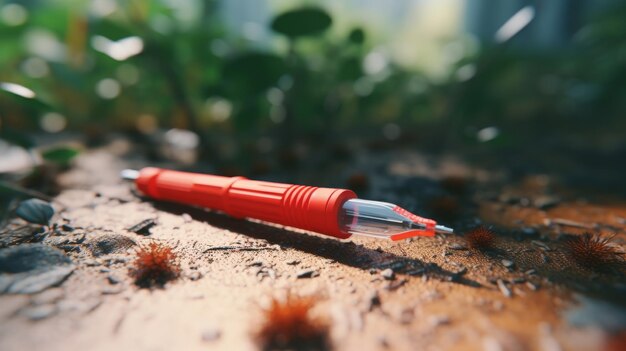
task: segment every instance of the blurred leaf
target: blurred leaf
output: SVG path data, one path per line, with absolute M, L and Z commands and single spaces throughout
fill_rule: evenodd
M 341 62 L 339 68 L 338 75 L 337 75 L 340 80 L 350 81 L 354 81 L 363 76 L 364 74 L 362 69 L 361 60 L 359 57 L 349 57 Z
M 348 38 L 350 42 L 360 45 L 364 43 L 365 39 L 365 33 L 363 29 L 361 28 L 354 28 L 349 34 Z
M 46 160 L 57 164 L 64 165 L 68 165 L 73 158 L 79 154 L 79 152 L 77 149 L 66 147 L 60 147 L 49 150 L 42 153 L 42 157 Z
M 332 20 L 329 14 L 323 10 L 318 8 L 302 8 L 295 10 L 289 11 L 279 15 L 272 21 L 271 26 L 272 30 L 285 35 L 291 38 L 295 38 L 305 36 L 313 36 L 321 33 L 330 27 Z
M 40 99 L 36 93 L 32 90 L 24 86 L 15 83 L 7 82 L 0 82 L 0 91 L 4 95 L 9 97 L 15 102 L 22 106 L 33 108 L 37 110 L 47 110 L 51 109 L 50 105 Z
M 13 129 L 7 128 L 3 128 L 0 132 L 0 139 L 2 139 L 9 142 L 9 143 L 17 145 L 27 149 L 34 147 L 35 143 L 31 137 L 27 134 Z
M 53 207 L 49 203 L 42 200 L 33 198 L 22 202 L 20 204 L 16 210 L 16 215 L 21 218 L 29 222 L 44 225 L 48 225 L 50 220 L 55 212 Z
M 284 72 L 284 62 L 281 58 L 272 54 L 256 52 L 250 52 L 235 57 L 226 63 L 224 70 L 224 76 L 229 78 L 227 82 L 231 87 L 238 91 L 249 92 L 258 92 L 273 86 Z

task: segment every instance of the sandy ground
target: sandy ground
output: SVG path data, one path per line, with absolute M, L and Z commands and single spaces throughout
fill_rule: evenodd
M 609 346 L 615 327 L 606 323 L 592 307 L 579 324 L 569 317 L 585 305 L 585 296 L 602 301 L 617 301 L 616 319 L 625 318 L 623 310 L 626 282 L 622 273 L 596 273 L 577 267 L 563 250 L 563 233 L 579 234 L 588 229 L 555 224 L 553 219 L 570 219 L 582 224 L 596 226 L 595 232 L 617 235 L 613 241 L 624 249 L 626 205 L 566 199 L 546 210 L 508 200 L 494 199 L 492 195 L 471 195 L 477 220 L 496 226 L 498 234 L 497 251 L 487 254 L 462 248 L 465 239 L 460 235 L 416 239 L 398 243 L 355 237 L 344 241 L 256 222 L 240 220 L 196 209 L 147 201 L 134 194 L 130 185 L 117 180 L 118 171 L 124 167 L 140 166 L 142 162 L 124 161 L 109 150 L 97 150 L 81 155 L 73 169 L 61 175 L 59 181 L 65 188 L 56 198 L 56 223 L 69 223 L 76 230 L 44 239 L 44 243 L 63 247 L 78 268 L 59 286 L 34 295 L 0 295 L 0 350 L 102 350 L 121 349 L 150 350 L 257 349 L 250 336 L 261 321 L 261 309 L 271 297 L 290 292 L 302 295 L 316 295 L 321 298 L 314 311 L 330 323 L 334 348 L 341 350 L 598 350 Z M 122 247 L 108 254 L 95 255 L 92 249 L 99 239 L 123 236 L 142 246 L 153 241 L 170 245 L 179 256 L 183 276 L 160 289 L 149 290 L 136 287 L 128 273 L 135 247 Z M 390 162 L 385 172 L 407 176 L 424 175 L 418 158 L 410 162 Z M 496 192 L 542 195 L 544 189 L 520 184 Z M 147 236 L 132 233 L 128 228 L 148 218 L 157 221 Z M 85 237 L 81 243 L 59 245 L 59 238 Z M 388 268 L 395 270 L 394 280 L 385 279 L 380 272 Z M 314 270 L 313 278 L 297 278 L 305 270 Z M 500 279 L 512 295 L 507 297 L 497 283 Z M 471 220 L 460 225 L 461 231 L 476 224 Z M 379 295 L 382 305 L 371 304 L 373 296 Z M 532 234 L 523 234 L 523 228 L 534 228 Z M 474 177 L 481 177 L 480 171 L 472 170 Z M 10 225 L 23 225 L 17 218 Z

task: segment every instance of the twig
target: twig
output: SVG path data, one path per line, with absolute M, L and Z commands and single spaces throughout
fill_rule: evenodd
M 277 250 L 277 248 L 273 247 L 257 247 L 235 246 L 214 246 L 208 248 L 203 251 L 203 253 L 206 253 L 210 251 L 224 251 L 228 250 L 245 251 L 251 251 L 272 250 Z
M 40 192 L 33 190 L 27 189 L 15 184 L 7 183 L 9 182 L 0 181 L 0 187 L 5 188 L 11 191 L 24 194 L 33 197 L 50 202 L 57 202 L 67 208 L 67 206 L 55 199 Z

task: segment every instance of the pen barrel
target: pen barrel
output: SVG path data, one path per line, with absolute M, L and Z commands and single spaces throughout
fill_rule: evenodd
M 243 177 L 227 177 L 183 172 L 153 168 L 143 168 L 136 181 L 137 186 L 144 194 L 155 199 L 197 206 L 220 211 L 237 218 L 252 218 L 320 233 L 339 238 L 348 238 L 350 234 L 341 230 L 338 221 L 338 214 L 344 202 L 357 196 L 351 191 L 344 189 L 327 188 L 250 180 Z

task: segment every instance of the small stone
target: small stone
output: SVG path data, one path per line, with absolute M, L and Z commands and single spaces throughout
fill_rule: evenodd
M 526 271 L 525 270 L 525 274 L 530 275 L 534 275 L 536 272 L 536 270 L 534 269 L 530 269 Z
M 185 223 L 189 223 L 192 222 L 193 219 L 192 218 L 189 214 L 185 213 L 184 212 L 181 216 Z
M 467 247 L 461 244 L 457 243 L 454 243 L 448 246 L 452 250 L 467 250 Z
M 72 226 L 68 224 L 62 224 L 61 226 L 62 230 L 66 231 L 67 232 L 71 232 L 75 230 L 76 229 Z
M 218 329 L 207 329 L 202 333 L 201 337 L 203 341 L 208 342 L 212 342 L 218 340 L 221 336 L 221 331 Z
M 119 278 L 113 275 L 108 275 L 107 278 L 110 284 L 115 285 L 120 283 L 122 281 Z
M 501 262 L 503 266 L 507 268 L 511 268 L 514 264 L 514 262 L 510 260 L 505 259 L 504 258 Z
M 305 278 L 310 278 L 314 277 L 319 276 L 319 272 L 313 269 L 305 269 L 307 270 L 302 270 L 297 273 L 297 277 L 298 279 Z
M 189 272 L 188 278 L 193 281 L 196 281 L 202 278 L 202 274 L 199 271 L 195 270 L 190 273 Z
M 511 291 L 505 284 L 502 279 L 498 279 L 497 282 L 498 287 L 501 292 L 505 297 L 509 298 L 512 296 L 512 292 Z
M 414 310 L 411 308 L 406 308 L 401 311 L 399 318 L 399 322 L 402 324 L 411 324 L 414 318 Z
M 117 285 L 116 287 L 109 287 L 105 288 L 100 292 L 104 295 L 115 295 L 120 293 L 124 290 L 123 289 L 121 286 Z
M 534 284 L 531 282 L 526 282 L 526 286 L 531 290 L 534 291 L 538 290 L 538 286 Z
M 150 230 L 153 227 L 157 224 L 156 220 L 152 218 L 147 219 L 143 220 L 142 221 L 128 228 L 127 230 L 135 233 L 141 235 L 146 236 L 151 234 Z
M 20 310 L 20 314 L 34 321 L 41 320 L 52 316 L 57 313 L 57 309 L 56 305 L 52 304 L 42 304 L 44 305 L 30 306 Z
M 88 267 L 92 267 L 101 265 L 101 263 L 94 259 L 88 259 L 82 262 Z
M 288 265 L 297 265 L 301 262 L 298 260 L 291 260 L 285 263 Z
M 429 322 L 432 327 L 438 327 L 438 326 L 450 324 L 451 321 L 449 317 L 445 315 L 434 315 L 436 316 L 432 316 L 429 318 Z
M 264 265 L 264 262 L 262 261 L 254 261 L 247 266 L 252 267 L 260 267 Z
M 551 248 L 546 244 L 540 241 L 536 240 L 532 240 L 531 243 L 532 244 L 538 246 L 540 248 L 544 249 L 546 251 L 551 251 Z
M 395 278 L 395 274 L 393 270 L 391 268 L 387 268 L 380 273 L 383 278 L 387 280 L 392 280 Z

